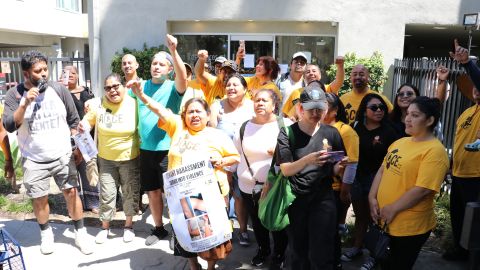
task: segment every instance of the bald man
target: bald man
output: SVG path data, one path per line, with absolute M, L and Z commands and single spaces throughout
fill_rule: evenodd
M 379 94 L 386 103 L 388 107 L 389 112 L 393 110 L 393 106 L 386 96 L 384 96 L 375 91 L 371 90 L 368 85 L 369 81 L 369 72 L 367 68 L 363 65 L 359 64 L 359 65 L 354 66 L 350 74 L 350 78 L 352 86 L 352 90 L 346 94 L 342 95 L 341 98 L 342 103 L 344 104 L 349 124 L 354 122 L 357 110 L 364 96 L 370 93 L 374 93 Z
M 141 79 L 137 74 L 137 70 L 139 66 L 135 56 L 131 54 L 125 54 L 122 58 L 122 64 L 121 68 L 124 75 L 125 83 L 131 80 L 141 80 Z

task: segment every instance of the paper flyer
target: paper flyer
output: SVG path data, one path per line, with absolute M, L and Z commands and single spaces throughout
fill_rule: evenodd
M 211 163 L 208 159 L 191 162 L 178 168 L 168 171 L 163 174 L 164 180 L 164 188 L 173 229 L 179 243 L 186 251 L 193 252 L 199 252 L 208 250 L 232 238 L 232 228 L 227 215 L 225 202 L 223 197 L 220 192 Z

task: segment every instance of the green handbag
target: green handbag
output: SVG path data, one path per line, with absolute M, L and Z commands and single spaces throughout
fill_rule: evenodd
M 274 167 L 275 159 L 273 157 L 267 179 L 272 185 L 266 196 L 262 199 L 259 200 L 258 216 L 264 227 L 271 231 L 278 231 L 283 229 L 289 225 L 288 208 L 293 202 L 295 198 L 295 196 L 292 191 L 288 177 L 284 176 L 280 170 L 277 174 Z M 290 127 L 285 127 L 291 146 L 293 139 L 293 133 Z

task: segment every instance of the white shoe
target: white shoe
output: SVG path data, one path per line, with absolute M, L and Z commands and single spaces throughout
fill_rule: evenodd
M 90 235 L 87 234 L 86 228 L 82 228 L 78 230 L 75 230 L 75 244 L 80 250 L 83 254 L 88 255 L 93 253 L 93 250 L 91 242 Z
M 45 255 L 50 254 L 54 252 L 54 235 L 51 227 L 50 227 L 46 230 L 41 231 L 41 242 L 40 249 L 41 253 Z
M 133 241 L 134 237 L 135 239 L 135 234 L 133 229 L 131 228 L 124 228 L 123 241 L 126 243 Z
M 109 233 L 109 229 L 101 229 L 103 230 L 99 231 L 97 235 L 96 234 L 95 242 L 98 244 L 102 244 L 107 240 Z

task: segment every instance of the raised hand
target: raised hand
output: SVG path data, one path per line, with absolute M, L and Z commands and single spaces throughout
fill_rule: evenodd
M 178 41 L 175 37 L 169 34 L 166 35 L 167 46 L 171 52 L 175 51 L 177 49 Z
M 27 106 L 38 97 L 39 93 L 39 91 L 37 87 L 31 87 L 33 88 L 29 89 L 26 96 L 23 100 L 24 105 Z
M 199 50 L 197 54 L 198 58 L 206 61 L 208 58 L 208 51 L 206 50 Z
M 126 83 L 126 87 L 132 89 L 132 91 L 136 96 L 141 97 L 139 96 L 143 95 L 143 89 L 141 87 L 141 82 L 137 80 L 131 80 Z
M 335 59 L 335 64 L 338 65 L 343 65 L 345 61 L 344 57 L 342 56 L 337 56 Z
M 449 52 L 450 56 L 451 57 L 458 62 L 462 64 L 466 64 L 469 60 L 469 53 L 467 49 L 460 46 L 457 39 L 454 39 L 454 48 L 455 52 Z
M 449 73 L 449 69 L 442 65 L 441 65 L 436 68 L 437 77 L 439 80 L 446 81 L 448 78 Z

